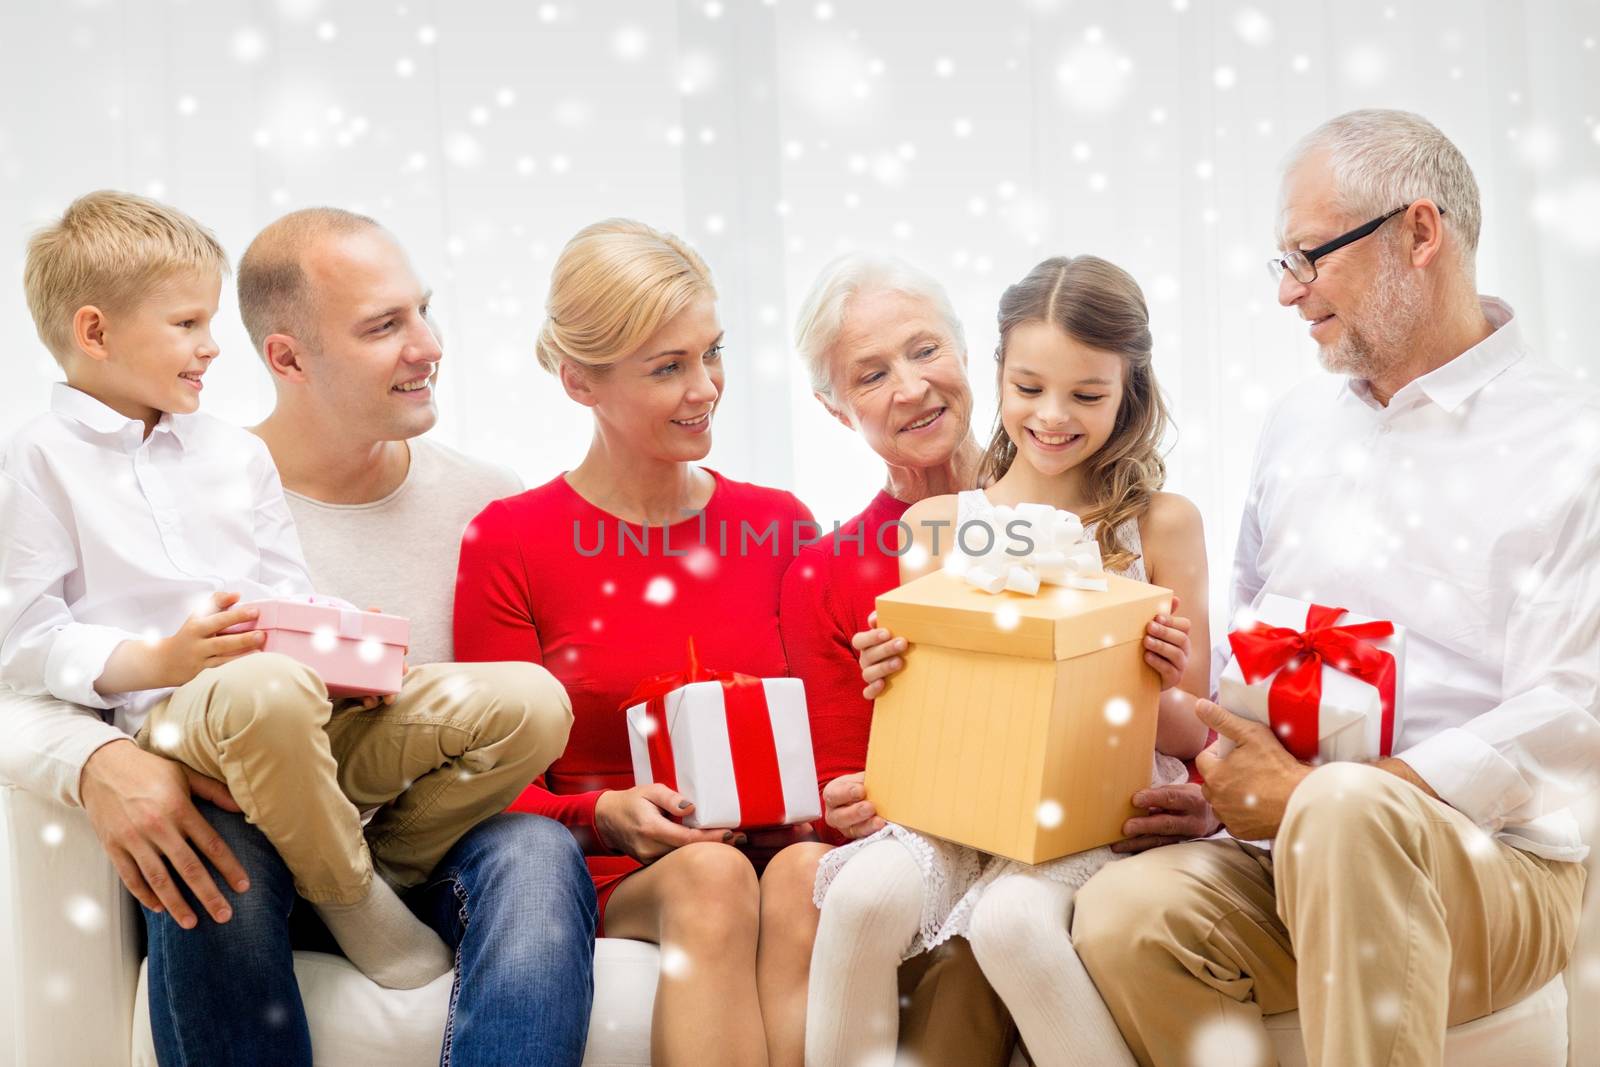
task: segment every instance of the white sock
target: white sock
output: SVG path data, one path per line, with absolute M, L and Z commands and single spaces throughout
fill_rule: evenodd
M 376 983 L 387 988 L 406 989 L 421 987 L 454 969 L 453 954 L 435 932 L 415 916 L 383 878 L 373 874 L 366 896 L 354 903 L 345 905 L 327 902 L 312 905 L 352 963 Z
M 1073 947 L 1069 934 L 1074 888 L 1039 876 L 1009 873 L 989 885 L 973 914 L 968 937 L 982 970 L 1011 1013 L 1033 1062 L 1040 1067 L 1135 1067 L 1135 1062 L 1111 1015 Z
M 806 1067 L 891 1067 L 894 1061 L 899 1025 L 898 971 L 903 953 L 917 933 L 921 920 L 923 881 L 920 869 L 905 846 L 892 838 L 878 841 L 852 855 L 833 880 L 825 897 L 813 951 L 808 994 L 805 1051 Z

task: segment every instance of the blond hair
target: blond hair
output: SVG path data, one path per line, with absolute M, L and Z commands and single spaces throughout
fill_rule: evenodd
M 109 311 L 131 309 L 170 276 L 188 271 L 211 271 L 226 276 L 229 266 L 226 253 L 211 232 L 183 212 L 142 196 L 102 189 L 74 200 L 58 221 L 36 232 L 28 242 L 24 271 L 26 299 L 40 339 L 60 363 L 74 351 L 72 320 L 79 308 L 90 305 Z
M 302 264 L 303 253 L 312 242 L 325 235 L 340 235 L 382 227 L 368 216 L 333 207 L 313 207 L 290 212 L 271 223 L 254 238 L 240 260 L 237 284 L 240 313 L 252 344 L 259 354 L 267 336 L 283 333 L 307 344 L 314 344 L 316 297 Z
M 716 296 L 710 273 L 702 258 L 682 239 L 637 221 L 617 218 L 586 226 L 567 243 L 555 266 L 546 303 L 547 317 L 536 341 L 536 355 L 541 366 L 554 374 L 567 361 L 600 372 L 631 353 L 699 296 Z
M 1047 259 L 1003 293 L 998 314 L 1000 337 L 996 352 L 997 380 L 1003 385 L 1006 343 L 1013 328 L 1028 322 L 1049 322 L 1084 346 L 1121 355 L 1124 364 L 1123 391 L 1113 430 L 1104 445 L 1086 460 L 1085 480 L 1092 502 L 1081 517 L 1086 525 L 1098 523 L 1095 533 L 1107 570 L 1123 570 L 1136 559 L 1116 535 L 1120 525 L 1143 514 L 1166 478 L 1161 449 L 1171 421 L 1152 368 L 1152 339 L 1146 303 L 1138 284 L 1126 271 L 1098 257 L 1082 255 Z M 994 435 L 980 465 L 979 484 L 990 484 L 1009 470 L 1018 451 L 997 416 Z

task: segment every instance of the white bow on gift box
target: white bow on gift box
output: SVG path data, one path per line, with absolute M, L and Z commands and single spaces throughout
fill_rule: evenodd
M 1044 504 L 1024 503 L 1014 507 L 998 505 L 987 522 L 991 528 L 986 550 L 980 554 L 966 551 L 961 529 L 956 530 L 958 554 L 952 556 L 948 569 L 960 571 L 965 582 L 994 595 L 1006 590 L 1029 596 L 1037 594 L 1043 583 L 1090 591 L 1107 591 L 1099 543 L 1086 537 L 1083 524 L 1076 514 Z

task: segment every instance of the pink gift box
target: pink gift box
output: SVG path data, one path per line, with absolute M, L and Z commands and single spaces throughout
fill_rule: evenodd
M 322 597 L 306 596 L 268 599 L 239 604 L 239 608 L 254 608 L 260 611 L 256 622 L 228 628 L 227 633 L 263 630 L 268 634 L 262 651 L 284 654 L 315 670 L 326 686 L 330 697 L 339 698 L 392 695 L 400 692 L 409 640 L 409 621 L 403 617 L 356 610 Z

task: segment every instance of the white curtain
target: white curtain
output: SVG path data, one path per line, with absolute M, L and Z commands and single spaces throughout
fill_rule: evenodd
M 81 192 L 108 186 L 159 196 L 212 226 L 235 257 L 264 223 L 295 206 L 335 204 L 374 214 L 400 235 L 436 297 L 446 336 L 439 436 L 463 449 L 500 458 L 534 485 L 577 463 L 588 441 L 588 421 L 531 357 L 550 268 L 563 242 L 585 222 L 628 214 L 683 233 L 716 271 L 731 361 L 711 462 L 731 475 L 792 488 L 826 521 L 854 514 L 880 483 L 880 464 L 812 399 L 788 342 L 795 307 L 821 263 L 849 247 L 889 249 L 925 267 L 948 285 L 969 337 L 981 438 L 993 417 L 994 312 L 1000 291 L 1048 254 L 1094 252 L 1127 267 L 1144 286 L 1156 324 L 1158 371 L 1179 423 L 1169 487 L 1201 505 L 1212 549 L 1214 602 L 1221 598 L 1258 424 L 1274 397 L 1302 376 L 1321 373 L 1298 319 L 1279 308 L 1262 265 L 1273 247 L 1278 162 L 1294 139 L 1326 117 L 1359 106 L 1407 107 L 1433 119 L 1468 155 L 1484 193 L 1480 287 L 1510 300 L 1544 353 L 1584 375 L 1600 373 L 1589 326 L 1600 275 L 1600 4 L 1503 0 L 1310 0 L 1300 3 L 847 0 L 546 1 L 81 0 L 0 6 L 0 254 L 8 265 L 0 305 L 8 387 L 0 392 L 0 436 L 43 408 L 57 368 L 35 339 L 20 287 L 24 237 Z M 210 412 L 248 424 L 270 409 L 271 387 L 225 294 L 221 359 L 205 397 Z

